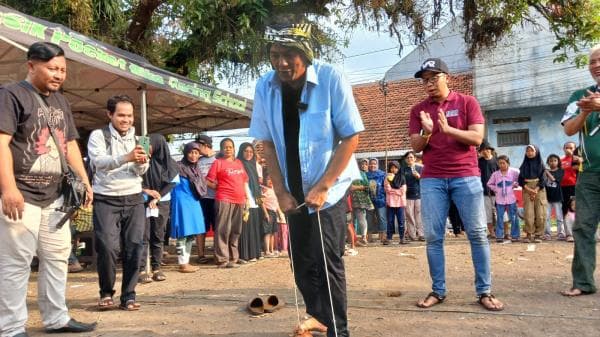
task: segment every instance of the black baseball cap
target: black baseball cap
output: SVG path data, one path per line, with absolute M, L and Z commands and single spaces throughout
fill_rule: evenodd
M 195 140 L 197 143 L 206 145 L 211 146 L 212 146 L 212 139 L 210 136 L 204 135 L 198 135 Z
M 479 145 L 478 150 L 481 151 L 485 149 L 489 149 L 493 151 L 494 151 L 494 146 L 493 148 L 487 139 L 483 139 L 482 143 Z
M 440 73 L 449 73 L 448 67 L 447 66 L 445 62 L 438 58 L 429 58 L 422 63 L 419 71 L 416 72 L 414 76 L 416 78 L 421 78 L 423 72 L 428 71 Z

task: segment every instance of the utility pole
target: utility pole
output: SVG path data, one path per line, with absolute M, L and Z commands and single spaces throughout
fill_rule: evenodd
M 384 80 L 386 79 L 383 79 L 379 81 L 381 93 L 382 91 L 384 98 L 384 112 L 385 126 L 384 130 L 385 134 L 385 139 L 384 143 L 385 147 L 385 164 L 384 171 L 387 171 L 388 163 L 388 149 L 389 145 L 388 140 L 389 135 L 388 124 L 389 126 L 388 120 L 387 101 L 388 87 L 388 83 Z

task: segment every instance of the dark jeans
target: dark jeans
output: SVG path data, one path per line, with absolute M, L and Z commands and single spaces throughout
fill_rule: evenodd
M 207 234 L 210 231 L 211 227 L 213 231 L 216 231 L 215 213 L 215 200 L 208 198 L 200 198 L 200 202 L 203 213 L 205 224 L 205 229 Z
M 307 312 L 328 327 L 327 337 L 335 336 L 332 317 L 332 313 L 328 290 L 319 231 L 319 226 L 316 212 L 309 215 L 306 207 L 302 207 L 300 213 L 293 214 L 288 216 L 290 236 L 290 246 L 295 272 L 295 281 L 304 299 Z M 347 305 L 345 271 L 343 258 L 346 229 L 346 198 L 342 199 L 332 207 L 320 211 L 320 217 L 324 244 L 336 322 L 339 337 L 349 336 L 347 325 Z
M 95 195 L 93 204 L 94 208 L 93 213 L 95 240 L 95 246 L 97 254 L 97 269 L 99 278 L 100 296 L 113 296 L 115 292 L 114 287 L 116 276 L 116 265 L 118 254 L 121 253 L 123 268 L 122 282 L 120 299 L 122 303 L 135 299 L 135 287 L 138 281 L 140 261 L 143 247 L 143 239 L 145 227 L 145 212 L 142 195 L 140 194 L 116 197 L 111 197 L 100 195 Z
M 150 251 L 151 267 L 153 271 L 159 270 L 161 265 L 163 248 L 163 243 L 165 235 L 167 221 L 170 215 L 170 201 L 164 201 L 157 204 L 159 211 L 159 216 L 146 218 L 146 223 L 144 237 L 142 256 L 140 263 L 140 273 L 145 271 L 149 250 Z
M 561 186 L 561 191 L 563 199 L 562 202 L 562 207 L 563 215 L 566 215 L 568 211 L 568 207 L 569 201 L 572 196 L 575 196 L 575 186 Z
M 398 228 L 400 239 L 404 239 L 405 230 L 404 215 L 404 207 L 391 207 L 387 206 L 387 240 L 391 240 L 395 231 L 395 219 L 398 223 Z

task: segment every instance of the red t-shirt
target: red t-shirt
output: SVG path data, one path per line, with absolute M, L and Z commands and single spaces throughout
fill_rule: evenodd
M 215 198 L 218 201 L 223 201 L 236 204 L 244 204 L 246 201 L 246 196 L 244 184 L 248 182 L 248 177 L 242 163 L 238 158 L 233 161 L 220 158 L 214 161 L 207 175 L 207 179 L 213 182 L 217 183 Z
M 480 176 L 477 159 L 476 147 L 464 144 L 447 135 L 440 132 L 438 124 L 438 109 L 444 110 L 449 125 L 462 130 L 467 130 L 469 125 L 485 123 L 479 104 L 474 97 L 451 91 L 445 101 L 438 103 L 429 98 L 416 105 L 411 109 L 409 123 L 409 135 L 416 134 L 421 132 L 420 111 L 428 112 L 433 120 L 433 132 L 426 147 L 423 151 L 423 167 L 422 178 L 450 178 L 474 176 Z
M 577 177 L 577 166 L 574 167 L 572 161 L 572 156 L 566 156 L 561 159 L 561 167 L 564 171 L 564 175 L 560 185 L 563 186 L 575 186 Z

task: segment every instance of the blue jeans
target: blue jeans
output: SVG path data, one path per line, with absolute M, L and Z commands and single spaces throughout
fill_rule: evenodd
M 391 240 L 395 231 L 395 219 L 398 223 L 398 228 L 400 239 L 404 239 L 405 226 L 404 225 L 404 207 L 391 207 L 387 206 L 387 240 Z
M 505 205 L 496 204 L 497 218 L 497 224 L 495 234 L 497 238 L 504 238 L 504 220 L 503 216 L 505 211 L 508 212 L 508 217 L 511 224 L 511 238 L 516 239 L 520 237 L 520 233 L 519 220 L 517 213 L 517 203 Z
M 476 176 L 456 178 L 422 178 L 421 183 L 422 209 L 427 211 L 422 212 L 422 218 L 424 226 L 424 232 L 427 244 L 427 253 L 430 275 L 432 279 L 432 290 L 442 296 L 446 296 L 444 244 L 446 229 L 446 220 L 448 213 L 450 199 L 456 204 L 471 246 L 471 252 L 475 273 L 475 285 L 477 295 L 490 292 L 491 286 L 490 248 L 487 238 L 487 229 L 482 187 L 480 177 Z
M 383 207 L 377 208 L 375 209 L 377 217 L 378 225 L 378 231 L 381 232 L 385 232 L 387 229 L 386 208 L 385 206 Z

